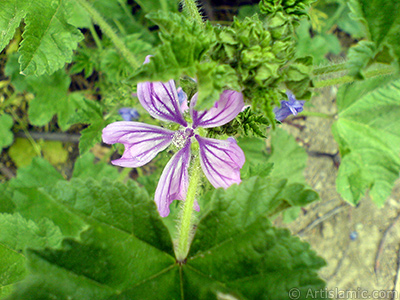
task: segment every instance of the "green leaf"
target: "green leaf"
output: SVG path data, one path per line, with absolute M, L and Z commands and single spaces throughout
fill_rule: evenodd
M 10 128 L 12 128 L 14 123 L 13 119 L 10 115 L 6 114 L 4 114 L 0 116 L 0 153 L 2 149 L 7 147 L 12 144 L 14 137 L 13 133 Z
M 59 124 L 62 130 L 67 130 L 71 125 L 79 123 L 91 123 L 95 121 L 103 119 L 103 112 L 102 108 L 97 102 L 86 99 L 82 93 L 78 92 L 68 93 L 71 80 L 64 70 L 60 70 L 50 75 L 43 75 L 38 77 L 33 75 L 29 76 L 24 76 L 19 74 L 17 58 L 20 56 L 16 54 L 10 56 L 7 62 L 5 70 L 7 76 L 9 76 L 14 87 L 20 92 L 28 91 L 34 94 L 35 98 L 30 102 L 28 112 L 31 123 L 37 126 L 42 126 L 48 123 L 52 119 L 54 115 L 57 115 Z
M 60 141 L 45 141 L 41 146 L 43 157 L 51 163 L 51 164 L 56 166 L 64 163 L 67 161 L 69 153 L 68 152 Z
M 27 275 L 25 258 L 22 252 L 26 247 L 40 248 L 47 247 L 57 247 L 61 244 L 62 236 L 60 230 L 51 221 L 44 219 L 37 223 L 25 219 L 19 214 L 0 214 L 0 274 L 0 297 L 5 296 L 11 292 L 11 288 L 18 282 L 22 280 Z
M 25 219 L 18 213 L 16 214 L 0 214 L 0 228 L 2 228 L 0 235 L 0 244 L 4 245 L 16 251 L 21 251 L 28 247 L 34 248 L 57 247 L 61 245 L 62 237 L 60 229 L 54 225 L 54 223 L 47 219 L 43 219 L 39 222 L 36 223 L 30 220 Z
M 10 186 L 14 188 L 21 187 L 29 188 L 32 187 L 37 187 L 50 186 L 63 179 L 62 175 L 54 169 L 54 168 L 49 162 L 44 159 L 39 157 L 35 157 L 32 162 L 29 166 L 18 169 L 16 178 L 13 178 L 10 182 Z
M 100 57 L 100 70 L 107 75 L 108 80 L 113 83 L 118 83 L 125 79 L 132 74 L 132 69 L 128 62 L 123 58 L 113 45 L 101 52 Z M 125 37 L 124 40 L 125 44 L 132 54 L 136 57 L 137 61 L 144 61 L 146 56 L 150 53 L 152 49 L 152 45 L 144 41 L 139 34 L 132 34 Z
M 23 35 L 23 39 L 19 51 L 21 54 L 19 61 L 21 65 L 21 72 L 27 75 L 32 74 L 41 75 L 45 73 L 51 73 L 63 67 L 65 63 L 68 63 L 72 61 L 73 50 L 77 48 L 77 43 L 83 39 L 83 36 L 78 29 L 68 23 L 64 3 L 66 1 L 56 0 L 37 0 L 34 5 L 30 5 L 25 20 L 26 25 Z
M 399 177 L 400 163 L 399 153 L 400 147 L 400 123 L 398 117 L 400 113 L 400 102 L 398 95 L 400 88 L 400 80 L 389 77 L 383 77 L 366 80 L 362 82 L 344 86 L 339 91 L 337 101 L 338 101 L 339 117 L 338 121 L 334 123 L 333 128 L 334 136 L 339 145 L 340 151 L 343 158 L 339 170 L 337 181 L 337 190 L 346 201 L 356 205 L 363 196 L 368 188 L 371 199 L 379 205 L 383 205 L 384 201 L 390 194 L 395 180 Z
M 25 167 L 31 164 L 33 158 L 39 155 L 38 154 L 38 153 L 28 139 L 20 138 L 16 138 L 16 139 L 12 146 L 9 148 L 8 153 L 13 162 L 15 163 L 18 168 Z M 37 149 L 40 149 L 39 145 Z
M 296 31 L 297 35 L 297 46 L 296 57 L 312 55 L 314 64 L 319 64 L 327 60 L 325 57 L 328 53 L 340 54 L 341 48 L 338 38 L 335 35 L 326 33 L 321 34 L 317 34 L 311 38 L 310 33 L 310 29 L 311 25 L 310 21 L 302 20 L 300 24 Z
M 77 178 L 86 179 L 91 177 L 96 180 L 101 180 L 104 178 L 112 179 L 113 180 L 118 178 L 119 174 L 117 168 L 109 165 L 103 162 L 94 163 L 95 159 L 95 155 L 87 151 L 87 153 L 79 157 L 76 161 L 74 165 L 74 169 L 72 177 Z
M 203 110 L 211 108 L 219 99 L 220 95 L 223 91 L 227 89 L 236 90 L 240 90 L 239 84 L 237 81 L 237 77 L 234 69 L 233 69 L 227 65 L 220 65 L 214 62 L 208 62 L 208 63 L 197 64 L 197 74 L 198 90 L 199 90 L 197 103 L 195 108 L 198 110 Z
M 302 147 L 298 145 L 294 137 L 284 130 L 280 128 L 277 128 L 271 132 L 271 153 L 267 161 L 274 163 L 274 167 L 271 173 L 272 177 L 288 179 L 288 183 L 300 183 L 305 184 L 305 178 L 303 173 L 306 167 L 308 157 L 306 151 Z
M 0 32 L 1 30 L 0 39 L 0 52 L 7 46 L 9 42 L 14 36 L 15 30 L 20 26 L 21 20 L 25 17 L 27 13 L 27 9 L 29 9 L 31 2 L 26 0 L 4 0 L 0 2 Z
M 398 43 L 400 27 L 400 3 L 397 1 L 391 1 L 379 0 L 375 1 L 363 0 L 351 0 L 349 3 L 352 13 L 352 17 L 362 22 L 366 28 L 369 40 L 351 49 L 349 54 L 351 54 L 349 62 L 350 74 L 362 77 L 362 71 L 364 67 L 374 60 L 374 57 L 385 50 L 384 46 L 388 46 L 397 61 L 397 65 L 399 66 L 400 60 L 400 47 Z
M 289 230 L 273 228 L 266 216 L 272 213 L 290 198 L 296 197 L 297 191 L 289 191 L 284 180 L 269 179 L 254 177 L 227 190 L 219 189 L 211 193 L 212 207 L 206 212 L 198 225 L 190 254 L 185 263 L 179 265 L 172 256 L 172 246 L 166 229 L 162 224 L 153 202 L 147 198 L 146 193 L 131 182 L 126 188 L 122 184 L 98 183 L 92 180 L 84 181 L 74 180 L 70 183 L 61 182 L 49 192 L 56 201 L 75 211 L 92 226 L 81 235 L 80 241 L 69 239 L 64 240 L 62 249 L 29 250 L 27 254 L 31 276 L 19 285 L 9 299 L 50 299 L 54 297 L 61 299 L 96 299 L 101 300 L 144 299 L 220 299 L 234 296 L 238 299 L 286 299 L 290 288 L 297 287 L 305 296 L 309 289 L 316 290 L 323 288 L 323 282 L 315 272 L 326 263 L 309 249 L 309 245 L 290 235 Z
M 16 206 L 16 212 L 20 213 L 25 218 L 33 221 L 36 223 L 42 222 L 43 219 L 50 219 L 55 225 L 59 227 L 64 236 L 78 236 L 79 234 L 86 226 L 85 222 L 83 221 L 67 208 L 61 205 L 46 193 L 37 188 L 19 188 L 14 190 L 13 200 Z
M 68 100 L 68 90 L 71 80 L 64 70 L 60 70 L 51 75 L 46 75 L 38 77 L 33 76 L 29 78 L 30 90 L 34 91 L 35 97 L 30 103 L 28 112 L 31 123 L 37 126 L 42 126 L 46 124 L 51 120 L 53 116 L 64 108 L 65 104 Z
M 11 249 L 0 243 L 0 299 L 10 294 L 15 283 L 21 281 L 25 277 L 27 272 L 26 270 L 25 263 L 26 263 L 24 255 Z
M 12 195 L 10 191 L 8 190 L 7 189 L 7 185 L 5 182 L 4 184 L 0 184 L 0 213 L 13 213 L 15 209 L 15 206 L 13 202 L 12 201 Z
M 94 122 L 88 127 L 81 131 L 81 135 L 79 145 L 80 154 L 82 155 L 86 153 L 96 144 L 101 142 L 102 140 L 102 130 L 107 126 L 108 122 L 104 120 L 100 120 Z
M 190 20 L 182 14 L 159 11 L 160 12 L 148 14 L 148 18 L 157 24 L 160 28 L 161 32 L 160 37 L 163 43 L 156 49 L 154 54 L 149 63 L 143 65 L 134 76 L 135 82 L 148 80 L 153 81 L 166 81 L 173 78 L 176 79 L 183 73 L 191 77 L 195 77 L 197 64 L 204 56 L 211 46 L 214 40 L 213 27 L 208 23 L 204 26 Z

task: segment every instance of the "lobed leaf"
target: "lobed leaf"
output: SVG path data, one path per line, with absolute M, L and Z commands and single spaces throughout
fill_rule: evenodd
M 400 85 L 400 80 L 392 77 L 384 77 L 366 80 L 360 83 L 344 86 L 339 90 L 338 97 L 339 120 L 333 124 L 334 137 L 338 143 L 343 159 L 340 166 L 337 181 L 337 189 L 344 199 L 354 205 L 365 195 L 367 188 L 373 201 L 379 205 L 383 205 L 384 201 L 390 194 L 395 180 L 399 177 L 400 163 L 399 153 L 400 147 L 400 124 L 398 116 L 400 112 L 400 100 L 398 96 Z
M 62 249 L 28 250 L 27 255 L 31 274 L 14 292 L 8 299 L 49 299 L 55 296 L 61 299 L 127 299 L 219 299 L 224 296 L 239 299 L 284 299 L 291 287 L 299 288 L 305 295 L 307 290 L 323 288 L 323 282 L 318 278 L 316 270 L 324 265 L 324 261 L 309 249 L 309 245 L 290 235 L 289 231 L 272 227 L 266 216 L 272 213 L 284 202 L 291 202 L 291 198 L 295 198 L 298 191 L 291 191 L 284 180 L 253 177 L 239 186 L 235 185 L 226 190 L 218 189 L 209 194 L 212 208 L 205 213 L 198 224 L 192 247 L 186 263 L 178 264 L 172 256 L 172 246 L 167 230 L 162 224 L 153 202 L 149 200 L 146 191 L 132 183 L 126 186 L 105 181 L 97 184 L 94 180 L 62 182 L 47 191 L 54 201 L 74 212 L 90 224 L 90 228 L 81 234 L 80 241 L 65 238 Z
M 69 63 L 72 61 L 73 50 L 77 48 L 77 43 L 83 39 L 83 36 L 77 28 L 69 24 L 67 20 L 64 1 L 62 0 L 37 0 L 34 5 L 29 5 L 29 10 L 25 18 L 25 22 L 26 26 L 23 35 L 23 39 L 19 51 L 21 54 L 19 61 L 21 66 L 21 72 L 27 75 L 31 74 L 40 75 L 47 73 L 52 73 L 63 67 L 66 62 Z

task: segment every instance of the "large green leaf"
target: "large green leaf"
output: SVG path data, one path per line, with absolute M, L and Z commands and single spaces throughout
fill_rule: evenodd
M 352 0 L 349 2 L 352 13 L 352 17 L 362 22 L 367 30 L 369 41 L 365 41 L 349 50 L 349 61 L 350 75 L 362 76 L 361 71 L 375 58 L 378 60 L 379 55 L 384 56 L 384 62 L 392 62 L 391 54 L 393 55 L 399 67 L 400 59 L 400 47 L 398 42 L 400 35 L 400 1 L 395 1 L 377 0 L 373 1 L 367 0 Z M 389 53 L 385 46 L 389 47 Z
M 389 77 L 384 77 L 367 80 L 363 82 L 345 86 L 339 90 L 338 97 L 339 120 L 333 124 L 333 133 L 338 144 L 343 158 L 339 170 L 337 181 L 337 190 L 346 201 L 355 204 L 363 197 L 368 188 L 371 197 L 378 205 L 382 205 L 391 192 L 395 180 L 399 177 L 400 163 L 399 151 L 400 147 L 400 100 L 399 96 L 400 88 L 400 80 Z
M 295 201 L 308 202 L 307 197 L 295 200 L 300 193 L 289 188 L 284 180 L 253 177 L 239 185 L 235 185 L 227 190 L 219 189 L 209 194 L 211 206 L 198 224 L 192 247 L 187 260 L 181 264 L 175 261 L 169 235 L 162 223 L 154 205 L 143 188 L 138 188 L 133 182 L 126 186 L 105 181 L 101 184 L 91 181 L 74 180 L 70 183 L 62 182 L 47 191 L 49 196 L 57 202 L 73 211 L 91 225 L 81 236 L 80 241 L 65 239 L 61 249 L 31 250 L 27 252 L 31 274 L 8 299 L 80 299 L 127 299 L 220 299 L 234 296 L 238 299 L 286 299 L 290 289 L 296 286 L 303 294 L 300 299 L 305 299 L 307 289 L 323 289 L 323 281 L 318 278 L 316 272 L 325 262 L 309 249 L 309 245 L 290 235 L 289 231 L 272 227 L 266 215 L 274 213 L 283 204 Z
M 17 173 L 17 177 L 12 179 L 10 182 L 10 186 L 13 188 L 20 188 L 18 187 L 27 188 L 49 186 L 54 184 L 63 179 L 62 175 L 54 169 L 54 168 L 49 162 L 44 159 L 39 157 L 34 157 L 32 162 L 29 166 L 18 169 Z
M 103 178 L 107 178 L 113 180 L 117 179 L 119 175 L 117 168 L 110 165 L 104 162 L 99 162 L 95 163 L 95 157 L 92 153 L 88 152 L 77 159 L 74 165 L 73 178 L 77 178 L 86 179 L 90 177 L 98 180 L 102 180 Z
M 10 293 L 13 286 L 24 278 L 26 274 L 26 263 L 24 255 L 22 251 L 28 246 L 33 248 L 56 247 L 60 245 L 62 237 L 60 230 L 49 219 L 44 219 L 37 223 L 23 218 L 18 214 L 0 214 L 0 289 L 0 298 Z
M 303 174 L 307 164 L 307 159 L 308 157 L 305 149 L 298 145 L 294 137 L 284 130 L 280 128 L 277 128 L 271 132 L 271 153 L 268 158 L 268 162 L 274 163 L 274 167 L 271 173 L 271 176 L 279 178 L 283 178 L 287 179 L 289 183 L 300 183 L 305 184 L 305 178 Z

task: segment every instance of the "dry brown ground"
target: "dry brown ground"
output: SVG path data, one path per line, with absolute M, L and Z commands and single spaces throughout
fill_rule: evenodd
M 368 197 L 362 200 L 358 206 L 354 207 L 344 202 L 336 191 L 335 184 L 337 169 L 330 157 L 320 157 L 310 156 L 305 174 L 309 184 L 320 193 L 321 201 L 306 208 L 299 218 L 286 226 L 294 233 L 298 234 L 301 238 L 310 243 L 314 250 L 328 262 L 328 266 L 322 269 L 320 273 L 321 277 L 327 281 L 328 290 L 349 291 L 367 291 L 371 299 L 400 299 L 400 180 L 396 185 L 391 196 L 382 208 L 378 208 Z M 293 121 L 305 126 L 304 131 L 292 126 L 284 125 L 298 140 L 307 150 L 328 153 L 336 153 L 337 147 L 330 129 L 334 120 L 311 117 L 306 119 Z M 315 107 L 308 110 L 334 114 L 336 106 L 331 104 L 335 101 L 335 88 L 328 88 L 321 91 L 321 95 L 312 100 Z M 358 292 L 358 296 L 339 294 L 337 299 L 365 299 L 362 294 Z M 393 297 L 393 293 L 381 294 L 372 294 L 374 290 L 379 291 L 397 291 L 397 297 Z M 351 232 L 356 232 L 358 236 L 353 241 L 350 237 Z

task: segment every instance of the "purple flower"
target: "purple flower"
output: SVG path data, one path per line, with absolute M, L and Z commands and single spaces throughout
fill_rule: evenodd
M 276 120 L 280 121 L 280 122 L 292 114 L 296 116 L 298 113 L 303 111 L 303 107 L 305 102 L 304 100 L 299 101 L 295 98 L 294 94 L 289 91 L 286 92 L 286 93 L 290 101 L 286 101 L 282 100 L 281 103 L 281 108 L 274 108 L 274 111 Z
M 151 116 L 163 121 L 174 122 L 182 125 L 178 131 L 173 131 L 160 127 L 137 122 L 116 122 L 109 125 L 103 130 L 103 141 L 108 144 L 121 143 L 125 145 L 125 150 L 121 158 L 113 161 L 114 165 L 126 167 L 139 167 L 148 163 L 161 151 L 173 144 L 180 149 L 171 159 L 162 172 L 155 194 L 155 199 L 160 215 L 164 217 L 168 216 L 170 211 L 169 206 L 174 200 L 185 200 L 189 181 L 188 172 L 191 156 L 191 144 L 197 141 L 199 145 L 200 162 L 204 174 L 215 188 L 227 188 L 233 184 L 241 182 L 240 172 L 245 160 L 244 154 L 233 138 L 222 140 L 203 137 L 199 135 L 199 127 L 208 128 L 221 126 L 233 120 L 242 109 L 244 105 L 242 94 L 236 91 L 226 90 L 221 94 L 220 98 L 210 110 L 198 111 L 194 109 L 197 99 L 196 93 L 191 100 L 189 109 L 193 124 L 188 124 L 183 115 L 184 105 L 187 101 L 181 93 L 183 99 L 181 104 L 174 81 L 170 79 L 167 83 L 157 82 L 151 82 L 139 83 L 137 90 L 139 101 Z
M 126 107 L 119 109 L 119 111 L 118 112 L 125 121 L 130 121 L 139 119 L 140 115 L 138 111 L 136 109 L 127 107 Z

